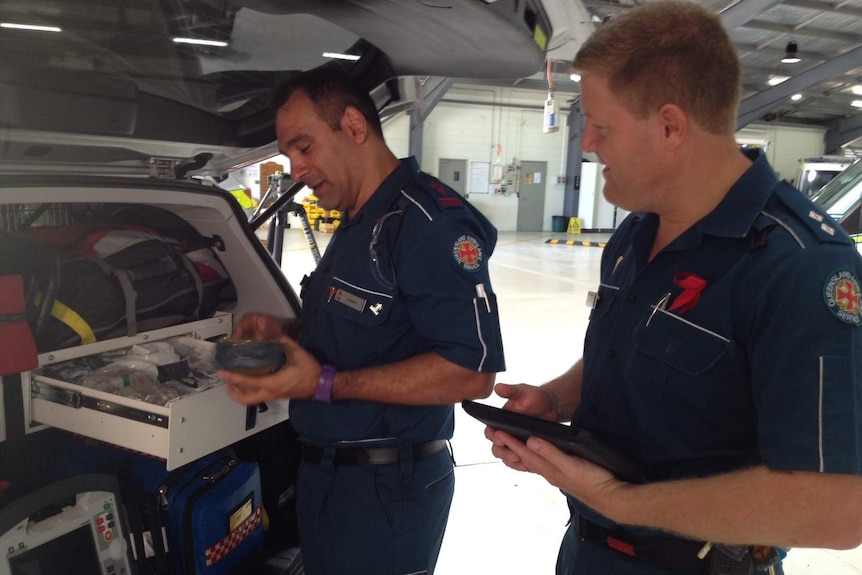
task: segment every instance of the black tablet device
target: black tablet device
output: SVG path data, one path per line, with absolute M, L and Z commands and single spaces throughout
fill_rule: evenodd
M 266 375 L 274 373 L 282 368 L 286 360 L 282 346 L 278 341 L 265 341 L 245 339 L 233 339 L 226 337 L 218 340 L 215 351 L 215 359 L 217 366 L 221 369 L 253 375 Z
M 538 436 L 550 442 L 568 454 L 579 456 L 609 470 L 619 479 L 633 483 L 647 483 L 647 475 L 639 466 L 625 458 L 616 450 L 602 443 L 586 430 L 471 401 L 466 400 L 461 403 L 467 413 L 491 427 L 505 431 L 524 441 L 531 436 Z

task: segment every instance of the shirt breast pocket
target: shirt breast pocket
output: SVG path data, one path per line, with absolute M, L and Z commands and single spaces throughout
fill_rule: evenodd
M 605 284 L 600 284 L 597 292 L 590 292 L 587 303 L 591 308 L 589 319 L 591 321 L 601 319 L 611 308 L 619 293 L 619 287 Z
M 689 376 L 697 376 L 706 372 L 717 364 L 730 348 L 731 342 L 728 338 L 664 310 L 658 308 L 646 322 L 634 330 L 634 345 L 645 361 L 655 360 L 677 372 Z
M 354 283 L 335 277 L 330 289 L 325 307 L 326 311 L 338 319 L 369 326 L 378 326 L 388 321 L 395 301 L 395 294 L 362 288 Z

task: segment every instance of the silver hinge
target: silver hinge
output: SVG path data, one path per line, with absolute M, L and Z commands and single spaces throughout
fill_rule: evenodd
M 176 167 L 182 162 L 180 160 L 169 158 L 159 158 L 153 157 L 149 159 L 149 177 L 160 179 L 176 179 Z

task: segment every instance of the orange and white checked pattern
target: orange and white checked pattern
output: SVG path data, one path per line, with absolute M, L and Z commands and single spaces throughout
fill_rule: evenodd
M 262 519 L 262 508 L 258 507 L 255 511 L 232 532 L 214 545 L 206 549 L 205 553 L 206 565 L 208 567 L 218 562 L 245 540 L 261 523 Z

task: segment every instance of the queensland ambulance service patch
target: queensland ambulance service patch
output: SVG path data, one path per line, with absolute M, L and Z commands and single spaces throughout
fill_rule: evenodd
M 457 263 L 466 270 L 472 272 L 478 270 L 481 266 L 483 258 L 483 254 L 481 246 L 476 237 L 466 234 L 459 237 L 455 242 L 453 248 L 453 255 Z
M 851 325 L 858 326 L 862 323 L 862 292 L 859 281 L 850 270 L 841 270 L 833 273 L 825 283 L 823 292 L 824 300 L 830 312 L 843 322 Z

